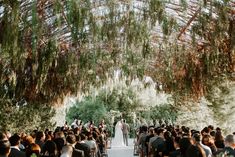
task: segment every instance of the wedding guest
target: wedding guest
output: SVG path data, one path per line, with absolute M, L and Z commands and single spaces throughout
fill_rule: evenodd
M 83 141 L 90 147 L 90 149 L 92 156 L 96 156 L 94 155 L 97 154 L 97 149 L 98 151 L 97 147 L 96 142 L 93 137 L 92 134 L 93 133 L 88 133 L 88 135 L 87 140 Z
M 151 145 L 151 149 L 153 153 L 154 157 L 160 157 L 164 156 L 164 154 L 166 150 L 166 144 L 164 136 L 165 129 L 161 128 L 160 127 L 157 131 L 157 138 L 153 141 Z
M 146 143 L 147 151 L 147 156 L 150 156 L 149 151 L 149 144 L 150 138 L 154 137 L 154 128 L 153 127 L 149 127 L 148 131 L 148 135 L 147 135 L 145 143 Z
M 20 139 L 21 139 L 19 135 L 15 134 L 14 135 L 9 138 L 9 139 L 11 146 L 11 151 L 9 157 L 24 157 L 26 156 L 24 152 L 20 151 L 20 147 L 19 149 L 20 143 Z
M 157 132 L 159 128 L 160 127 L 155 127 L 157 128 L 154 128 L 153 134 L 154 136 L 149 139 L 148 149 L 148 153 L 150 157 L 152 153 L 151 147 L 152 143 L 152 142 L 156 140 L 158 138 L 157 133 Z
M 75 135 L 71 134 L 70 134 L 66 137 L 67 145 L 72 147 L 73 148 L 72 157 L 84 157 L 84 151 L 80 150 L 82 149 L 77 149 L 75 146 L 77 143 Z
M 99 129 L 104 130 L 106 129 L 106 127 L 104 119 L 102 120 L 101 120 L 100 124 L 98 126 Z
M 62 149 L 65 145 L 65 139 L 63 138 L 58 138 L 54 139 L 54 141 L 56 145 L 58 153 L 58 156 L 60 156 L 62 151 Z
M 212 156 L 212 152 L 210 148 L 207 146 L 201 143 L 203 142 L 201 141 L 202 139 L 201 135 L 198 133 L 194 133 L 192 136 L 192 138 L 194 145 L 200 145 L 202 147 L 206 154 L 206 157 L 211 157 Z M 208 135 L 205 131 L 204 134 L 204 135 Z
M 179 143 L 181 139 L 178 135 L 177 137 L 175 137 L 173 141 L 174 141 L 174 145 L 175 151 L 171 152 L 169 155 L 169 157 L 176 157 L 180 156 L 181 152 L 180 154 L 180 147 Z
M 74 129 L 78 127 L 79 127 L 78 120 L 79 119 L 75 119 L 73 123 L 71 124 L 71 128 Z
M 148 129 L 147 126 L 142 126 L 140 130 L 141 130 L 142 133 L 140 133 L 139 138 L 137 142 L 138 145 L 140 150 L 140 157 L 145 157 L 147 154 L 147 148 L 145 142 L 148 134 L 147 133 Z
M 0 133 L 0 141 L 3 140 L 8 140 L 8 139 L 5 133 L 1 132 Z
M 81 150 L 84 152 L 84 157 L 90 157 L 91 155 L 91 150 L 89 146 L 90 145 L 88 145 L 85 143 L 86 137 L 84 134 L 81 134 L 76 137 L 77 142 L 75 146 L 76 149 Z
M 7 140 L 0 140 L 0 157 L 8 157 L 10 153 L 10 142 Z
M 39 157 L 41 150 L 40 146 L 37 144 L 33 143 L 29 145 L 26 149 L 26 157 L 31 157 L 32 154 L 33 156 L 33 154 L 38 157 Z
M 215 145 L 219 151 L 220 150 L 221 150 L 225 147 L 224 142 L 224 138 L 222 134 L 221 130 L 217 130 L 215 136 Z
M 55 142 L 54 142 L 50 140 L 48 140 L 48 142 L 47 140 L 43 146 L 42 152 L 41 153 L 41 157 L 57 157 L 57 148 Z
M 60 157 L 71 157 L 73 152 L 73 147 L 68 145 L 67 145 L 63 147 L 62 150 Z
M 209 147 L 211 150 L 213 154 L 217 151 L 217 149 L 214 143 L 214 139 L 209 135 L 204 135 L 202 138 L 202 144 L 203 144 Z
M 69 129 L 68 124 L 68 122 L 66 120 L 63 127 L 63 130 L 68 130 Z
M 41 131 L 38 131 L 36 134 L 36 138 L 35 143 L 39 145 L 42 150 L 42 148 L 43 147 L 45 140 L 45 133 Z
M 173 139 L 172 135 L 170 131 L 166 131 L 164 134 L 165 144 L 166 149 L 164 153 L 165 156 L 169 156 L 170 153 L 175 150 L 174 145 Z
M 226 153 L 227 156 L 231 156 L 235 157 L 235 153 L 234 146 L 235 142 L 234 135 L 230 134 L 231 135 L 227 135 L 225 138 L 225 147 L 222 152 Z
M 188 137 L 182 137 L 179 142 L 180 151 L 181 157 L 187 157 L 186 153 L 187 153 L 188 148 L 192 145 L 191 143 L 191 139 Z

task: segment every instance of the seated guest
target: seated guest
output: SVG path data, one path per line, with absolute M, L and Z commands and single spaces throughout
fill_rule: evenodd
M 217 149 L 214 143 L 214 139 L 209 135 L 204 135 L 202 138 L 202 144 L 206 145 L 207 146 L 211 149 L 213 155 L 217 150 Z
M 34 143 L 31 143 L 31 145 L 30 143 L 26 149 L 26 157 L 31 157 L 31 155 L 33 155 L 39 157 L 41 150 L 39 145 Z
M 0 141 L 3 140 L 8 140 L 8 139 L 5 133 L 0 132 Z
M 7 137 L 9 139 L 11 136 L 11 132 L 9 130 L 5 130 L 4 133 Z
M 60 131 L 58 132 L 56 132 L 55 135 L 54 139 L 58 138 L 62 138 L 65 139 L 65 135 L 64 132 Z
M 215 134 L 215 146 L 216 146 L 218 150 L 220 150 L 224 149 L 225 145 L 224 144 L 224 138 L 222 134 L 221 130 L 217 130 Z
M 72 146 L 73 150 L 72 155 L 72 157 L 84 157 L 84 153 L 83 150 L 76 148 L 76 146 L 75 146 L 77 143 L 75 135 L 71 134 L 69 134 L 66 138 L 67 144 L 68 146 Z
M 0 140 L 0 157 L 8 157 L 10 153 L 10 142 L 7 140 Z
M 203 148 L 204 152 L 205 150 L 206 157 L 211 157 L 212 156 L 212 152 L 210 148 L 211 147 L 205 146 L 207 145 L 202 144 L 202 138 L 200 134 L 198 133 L 194 133 L 192 136 L 193 144 L 196 145 L 197 145 Z M 205 131 L 204 135 L 207 135 L 207 131 Z
M 71 157 L 73 152 L 73 147 L 68 145 L 67 145 L 63 147 L 61 152 L 61 156 L 59 157 Z
M 178 136 L 176 137 L 175 137 L 173 141 L 174 141 L 174 145 L 175 151 L 171 152 L 169 156 L 170 157 L 176 157 L 181 155 L 179 141 L 180 143 L 181 138 Z
M 54 141 L 56 145 L 58 153 L 58 156 L 60 156 L 62 151 L 62 149 L 65 145 L 65 140 L 62 138 L 58 138 L 54 139 Z
M 88 133 L 88 137 L 87 140 L 83 141 L 90 147 L 91 155 L 92 153 L 94 157 L 96 153 L 97 155 L 97 147 L 96 142 L 93 137 L 91 133 Z
M 30 144 L 35 143 L 35 140 L 32 136 L 28 135 L 29 136 L 24 137 L 23 142 L 24 147 L 27 148 Z
M 191 143 L 192 145 L 187 149 L 186 153 L 186 157 L 211 157 L 213 155 L 209 153 L 208 156 L 206 156 L 206 151 L 210 149 L 209 147 L 205 147 L 207 148 L 203 147 L 203 146 L 201 142 L 201 135 L 198 133 L 194 133 L 192 137 Z M 207 135 L 209 134 L 206 134 L 203 136 Z
M 57 155 L 57 148 L 55 142 L 48 140 L 50 141 L 48 141 L 43 145 L 42 154 L 41 152 L 41 157 L 56 157 Z
M 202 147 L 201 148 L 200 144 L 195 144 L 197 145 L 192 145 L 187 149 L 186 153 L 186 157 L 206 157 L 206 154 Z
M 45 136 L 44 132 L 40 131 L 39 130 L 36 134 L 36 138 L 35 143 L 39 145 L 42 150 L 42 148 L 43 147 L 45 140 Z
M 188 149 L 192 144 L 191 143 L 191 139 L 188 137 L 184 137 L 180 139 L 179 144 L 181 157 L 186 157 L 186 153 Z
M 235 142 L 234 135 L 227 135 L 225 139 L 225 148 L 221 151 L 222 153 L 228 155 L 226 156 L 230 156 L 235 157 L 235 153 L 234 146 Z
M 164 153 L 165 156 L 169 156 L 169 153 L 174 151 L 175 150 L 174 145 L 173 138 L 170 131 L 166 131 L 164 134 L 165 144 L 166 149 Z
M 78 134 L 76 141 L 77 139 L 77 144 L 76 142 L 75 148 L 80 150 L 84 151 L 84 156 L 86 157 L 90 157 L 91 155 L 91 150 L 88 144 L 85 143 L 86 137 L 84 134 L 80 134 L 79 136 Z
M 20 139 L 21 139 L 19 135 L 15 134 L 14 135 L 9 138 L 9 139 L 11 146 L 11 151 L 9 157 L 24 157 L 26 156 L 24 152 L 20 151 L 20 147 L 19 149 L 20 143 Z

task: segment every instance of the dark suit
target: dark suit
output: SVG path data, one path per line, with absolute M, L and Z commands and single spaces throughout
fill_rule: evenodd
M 180 149 L 178 149 L 174 151 L 169 154 L 169 157 L 180 157 L 181 154 Z
M 73 148 L 72 157 L 85 157 L 84 154 L 85 153 L 81 150 L 80 150 Z
M 215 155 L 219 155 L 221 153 L 225 153 L 225 151 L 227 155 L 230 156 L 235 157 L 235 150 L 230 147 L 225 147 L 224 149 L 216 152 Z
M 129 129 L 129 125 L 127 123 L 123 123 L 122 126 L 123 138 L 124 142 L 128 147 L 128 139 Z
M 9 157 L 26 157 L 25 153 L 15 148 L 11 148 L 11 153 L 10 151 Z
M 88 145 L 85 143 L 77 143 L 75 146 L 76 149 L 84 151 L 84 157 L 90 157 L 91 155 L 91 150 L 89 146 L 90 145 Z

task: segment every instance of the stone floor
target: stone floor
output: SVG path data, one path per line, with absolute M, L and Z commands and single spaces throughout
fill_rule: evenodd
M 129 139 L 129 141 L 130 145 L 126 147 L 114 147 L 112 148 L 111 146 L 111 149 L 108 149 L 108 157 L 136 157 L 138 156 L 134 156 L 134 144 L 133 139 Z

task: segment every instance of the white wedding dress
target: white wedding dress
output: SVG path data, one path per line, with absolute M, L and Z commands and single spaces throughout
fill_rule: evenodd
M 122 125 L 121 121 L 118 121 L 115 127 L 115 135 L 112 141 L 112 147 L 126 147 L 124 143 L 122 129 Z

